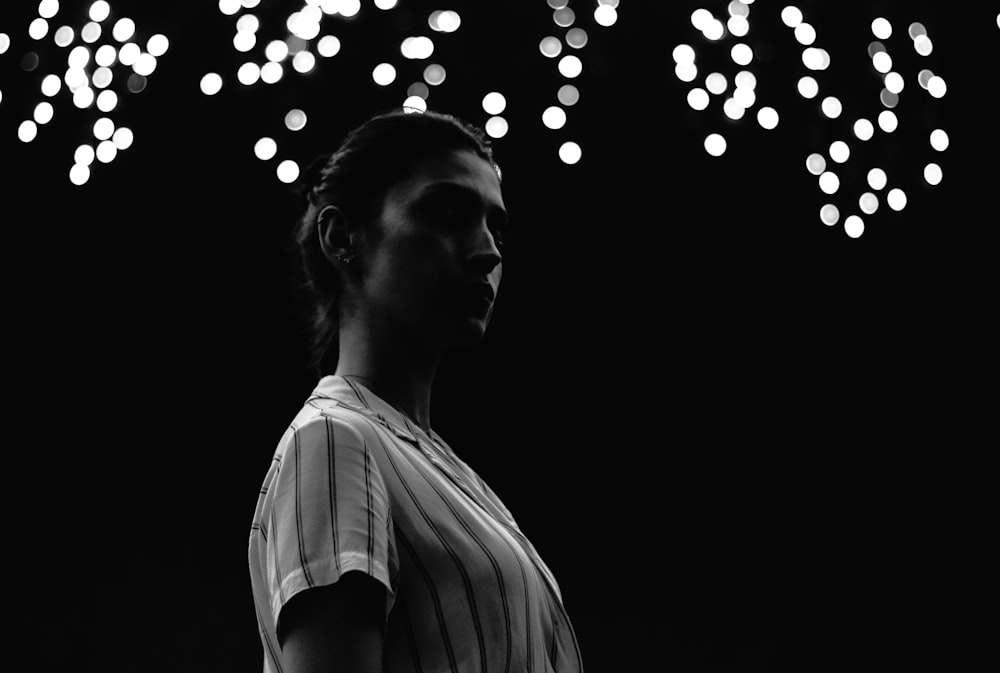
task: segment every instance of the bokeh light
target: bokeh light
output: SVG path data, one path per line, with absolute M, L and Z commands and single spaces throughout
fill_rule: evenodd
M 911 39 L 915 40 L 918 37 L 922 35 L 927 35 L 927 31 L 925 26 L 919 22 L 914 22 L 910 24 L 908 29 L 908 33 Z
M 728 86 L 728 82 L 725 76 L 721 73 L 713 72 L 706 77 L 706 88 L 711 94 L 720 95 L 725 92 Z
M 779 116 L 776 110 L 772 107 L 762 107 L 758 112 L 757 117 L 759 125 L 767 130 L 772 130 L 777 127 L 779 120 Z
M 237 72 L 237 78 L 240 83 L 249 86 L 254 84 L 260 79 L 261 71 L 260 67 L 256 64 L 252 62 L 247 62 L 240 66 Z
M 578 49 L 585 47 L 588 41 L 588 36 L 585 30 L 582 28 L 577 27 L 569 30 L 566 35 L 566 41 L 569 46 L 573 48 Z
M 698 8 L 691 13 L 690 20 L 694 28 L 703 32 L 709 24 L 714 18 L 711 12 L 704 8 Z
M 573 106 L 579 101 L 580 95 L 579 90 L 573 85 L 567 84 L 560 87 L 557 93 L 557 98 L 562 105 L 569 106 Z
M 245 53 L 253 49 L 256 44 L 256 36 L 254 33 L 247 31 L 238 31 L 233 39 L 233 46 L 238 52 Z
M 485 112 L 491 115 L 499 115 L 506 109 L 506 99 L 500 92 L 490 92 L 482 99 L 482 106 Z
M 67 59 L 68 67 L 71 69 L 82 69 L 89 63 L 90 57 L 90 51 L 87 47 L 80 45 L 71 50 Z
M 84 109 L 88 108 L 94 103 L 95 97 L 93 89 L 85 85 L 78 88 L 73 92 L 73 103 L 77 108 Z
M 287 42 L 283 40 L 272 40 L 265 48 L 265 55 L 268 61 L 276 62 L 280 62 L 288 56 L 289 52 L 289 47 Z
M 943 171 L 940 165 L 933 163 L 928 163 L 924 169 L 924 178 L 929 185 L 935 186 L 940 184 L 943 178 Z
M 856 239 L 862 236 L 865 230 L 865 225 L 863 220 L 857 215 L 852 215 L 847 217 L 844 223 L 844 228 L 847 235 L 851 238 Z
M 565 111 L 561 108 L 557 106 L 550 106 L 544 110 L 542 117 L 543 125 L 552 130 L 557 130 L 561 128 L 565 125 L 567 118 Z
M 818 153 L 811 153 L 806 160 L 806 166 L 808 171 L 815 176 L 820 176 L 826 169 L 827 163 L 825 157 Z
M 284 67 L 279 63 L 269 61 L 260 67 L 260 80 L 267 84 L 274 84 L 281 80 L 284 74 Z
M 933 41 L 926 35 L 921 35 L 914 39 L 913 44 L 915 51 L 921 56 L 929 56 L 933 51 Z
M 105 67 L 109 67 L 114 64 L 118 57 L 118 52 L 112 45 L 103 45 L 97 49 L 94 56 L 95 63 L 100 66 Z
M 360 10 L 360 0 L 340 0 L 339 12 L 341 16 L 349 18 L 358 14 Z
M 886 40 L 890 38 L 893 30 L 890 22 L 886 19 L 882 17 L 874 19 L 871 25 L 872 31 L 876 38 L 882 40 Z
M 734 37 L 745 37 L 749 32 L 749 22 L 744 16 L 734 15 L 729 18 L 725 26 Z
M 220 91 L 223 83 L 220 75 L 216 73 L 208 73 L 203 76 L 200 82 L 200 90 L 206 95 L 214 95 Z
M 825 70 L 829 67 L 831 60 L 828 52 L 824 49 L 813 47 L 807 47 L 802 54 L 802 61 L 806 68 L 813 71 L 820 71 Z
M 928 87 L 929 80 L 935 75 L 931 70 L 927 69 L 922 69 L 918 74 L 918 81 L 921 87 L 926 90 Z
M 944 97 L 947 91 L 947 86 L 945 80 L 939 76 L 935 75 L 928 80 L 928 86 L 927 84 L 928 91 L 932 97 L 940 99 Z
M 96 100 L 96 104 L 99 110 L 106 113 L 110 113 L 117 107 L 118 101 L 118 96 L 116 92 L 112 90 L 106 90 L 98 94 Z
M 894 94 L 898 94 L 902 92 L 905 86 L 905 82 L 904 79 L 900 73 L 894 71 L 887 74 L 884 81 L 885 87 L 888 91 Z
M 391 63 L 381 63 L 374 68 L 373 71 L 372 76 L 375 83 L 381 86 L 386 86 L 392 83 L 396 77 L 396 69 Z
M 823 223 L 828 226 L 833 226 L 839 221 L 840 213 L 836 205 L 832 204 L 825 204 L 820 211 L 820 218 Z
M 33 118 L 36 123 L 40 125 L 47 124 L 53 118 L 54 110 L 52 104 L 47 101 L 44 101 L 37 104 L 33 112 Z
M 572 165 L 578 163 L 582 157 L 582 149 L 578 143 L 571 141 L 566 141 L 560 147 L 558 153 L 560 158 L 565 164 Z
M 146 77 L 135 73 L 128 76 L 126 83 L 127 89 L 132 93 L 137 94 L 142 92 L 147 85 L 148 81 Z
M 135 24 L 133 20 L 124 16 L 116 22 L 111 33 L 116 41 L 124 43 L 132 38 L 135 32 Z
M 74 162 L 79 165 L 88 166 L 94 162 L 96 156 L 94 149 L 91 145 L 87 144 L 79 145 L 74 153 Z
M 857 138 L 863 141 L 868 141 L 874 136 L 874 125 L 868 120 L 863 118 L 858 120 L 854 123 L 853 130 Z
M 871 188 L 877 191 L 884 189 L 887 184 L 887 176 L 884 170 L 877 168 L 872 168 L 867 175 L 867 182 Z
M 93 127 L 93 133 L 96 139 L 103 141 L 110 139 L 115 129 L 113 121 L 109 118 L 103 117 L 96 121 Z
M 111 9 L 109 3 L 105 0 L 97 0 L 89 7 L 89 15 L 90 19 L 97 22 L 101 22 L 107 19 L 110 14 Z
M 829 171 L 826 171 L 819 176 L 819 184 L 821 191 L 828 195 L 834 194 L 839 190 L 840 184 L 840 179 L 836 174 Z
M 336 36 L 330 35 L 326 35 L 317 42 L 317 50 L 320 55 L 326 58 L 329 58 L 337 54 L 341 48 L 341 42 Z
M 253 33 L 257 32 L 260 26 L 260 21 L 254 14 L 245 14 L 240 16 L 236 24 L 236 28 L 238 32 L 248 32 Z
M 562 52 L 562 43 L 557 37 L 547 36 L 540 41 L 539 48 L 543 55 L 550 58 L 555 58 Z
M 690 91 L 687 96 L 687 101 L 690 107 L 696 110 L 700 111 L 704 110 L 708 107 L 710 98 L 708 92 L 698 86 Z
M 725 25 L 720 21 L 713 18 L 710 22 L 709 21 L 702 32 L 705 38 L 711 41 L 717 41 L 722 39 L 725 34 Z
M 752 72 L 745 70 L 738 72 L 734 79 L 736 88 L 756 89 L 757 81 L 756 77 Z
M 786 26 L 793 29 L 802 23 L 803 19 L 803 15 L 800 9 L 795 6 L 785 6 L 781 12 L 781 20 Z
M 811 76 L 803 76 L 798 82 L 797 87 L 799 92 L 802 97 L 809 99 L 815 98 L 818 94 L 819 90 L 818 82 Z
M 424 60 L 430 57 L 434 51 L 434 43 L 429 37 L 423 36 L 406 37 L 401 44 L 400 50 L 404 58 L 412 60 Z
M 239 12 L 242 6 L 240 0 L 219 0 L 219 9 L 222 14 L 231 16 Z
M 594 11 L 594 18 L 595 22 L 604 27 L 608 27 L 614 25 L 618 18 L 617 11 L 612 5 L 599 5 Z
M 410 84 L 407 90 L 407 96 L 416 96 L 426 100 L 430 94 L 430 88 L 423 82 L 415 82 Z
M 690 83 L 697 77 L 698 70 L 694 63 L 688 63 L 685 62 L 679 63 L 675 66 L 675 73 L 679 80 Z
M 829 149 L 829 155 L 834 162 L 842 164 L 847 162 L 850 157 L 850 149 L 846 142 L 838 140 L 832 143 Z
M 0 31 L 0 54 L 4 54 L 9 48 L 11 43 L 10 38 L 8 34 Z
M 940 152 L 946 151 L 949 146 L 950 142 L 948 134 L 942 129 L 935 129 L 930 135 L 930 143 L 933 149 Z
M 885 110 L 879 114 L 878 119 L 879 126 L 885 133 L 893 133 L 898 127 L 898 117 L 891 110 Z
M 736 99 L 731 97 L 726 99 L 723 105 L 723 110 L 727 117 L 735 121 L 742 119 L 745 115 L 746 108 L 743 107 Z
M 74 164 L 71 168 L 69 174 L 69 178 L 72 184 L 79 186 L 86 184 L 89 180 L 91 173 L 89 166 L 80 164 Z
M 489 136 L 493 138 L 502 138 L 509 132 L 509 125 L 507 120 L 500 116 L 493 116 L 488 119 L 484 125 L 484 129 Z
M 756 103 L 756 95 L 753 89 L 746 87 L 737 87 L 734 92 L 733 99 L 735 103 L 745 110 L 750 108 Z
M 54 39 L 57 46 L 64 48 L 71 44 L 74 38 L 74 30 L 69 26 L 62 26 L 55 32 Z
M 676 64 L 677 63 L 694 63 L 695 59 L 695 51 L 690 45 L 684 44 L 679 44 L 672 50 L 672 56 Z
M 47 19 L 54 17 L 59 9 L 59 0 L 41 0 L 38 7 L 38 15 Z
M 157 60 L 153 55 L 148 53 L 141 53 L 137 59 L 133 67 L 135 73 L 147 77 L 151 75 L 156 70 Z
M 886 51 L 878 51 L 873 55 L 872 60 L 873 66 L 878 73 L 887 74 L 892 70 L 893 62 L 891 57 Z
M 300 73 L 308 73 L 315 67 L 316 61 L 315 57 L 310 51 L 303 50 L 296 54 L 293 59 L 293 68 Z
M 375 0 L 374 4 L 378 9 L 385 10 L 389 10 L 395 7 L 397 3 L 397 0 Z
M 574 55 L 567 55 L 560 59 L 558 66 L 559 73 L 568 78 L 574 78 L 580 75 L 582 71 L 582 63 L 580 59 Z
M 836 97 L 831 96 L 824 99 L 821 104 L 821 108 L 824 115 L 831 119 L 837 119 L 841 114 L 843 109 L 842 104 Z
M 271 137 L 262 137 L 254 144 L 254 153 L 257 158 L 264 161 L 272 159 L 277 154 L 277 144 Z
M 156 34 L 149 38 L 146 49 L 149 53 L 158 58 L 165 54 L 169 48 L 169 41 L 167 37 L 161 34 Z
M 137 44 L 133 42 L 128 42 L 119 49 L 118 56 L 119 62 L 127 66 L 133 66 L 141 55 L 141 50 Z
M 40 17 L 33 20 L 29 25 L 28 33 L 31 38 L 35 40 L 41 40 L 47 35 L 49 26 L 47 21 L 43 18 Z
M 428 22 L 430 27 L 437 32 L 451 33 L 456 31 L 461 26 L 461 17 L 455 10 L 436 10 L 429 15 Z
M 57 75 L 51 74 L 43 78 L 41 85 L 41 92 L 48 97 L 52 97 L 59 93 L 60 88 L 61 90 L 62 81 Z
M 298 179 L 300 171 L 299 166 L 294 160 L 284 160 L 276 167 L 276 173 L 278 178 L 282 183 L 289 184 L 294 182 Z
M 748 45 L 744 43 L 738 43 L 731 48 L 731 58 L 737 65 L 745 66 L 749 65 L 753 60 L 754 56 L 752 48 Z
M 908 201 L 906 193 L 901 188 L 895 188 L 890 190 L 887 196 L 887 203 L 891 209 L 898 212 L 903 210 L 906 206 Z
M 873 193 L 867 192 L 862 194 L 859 200 L 859 206 L 862 212 L 869 215 L 873 214 L 879 209 L 879 198 Z
M 69 89 L 75 93 L 79 89 L 87 84 L 87 76 L 85 71 L 81 68 L 74 68 L 70 67 L 64 74 L 64 82 Z
M 553 11 L 553 20 L 555 24 L 561 27 L 567 28 L 575 22 L 575 13 L 570 7 L 564 7 Z
M 437 86 L 443 83 L 446 78 L 446 71 L 443 66 L 436 64 L 431 64 L 424 69 L 423 76 L 425 81 L 432 86 Z
M 95 22 L 86 23 L 81 31 L 81 37 L 85 43 L 94 43 L 102 36 L 102 29 L 100 24 Z
M 407 97 L 406 97 L 402 104 L 402 107 L 405 112 L 409 114 L 426 112 L 427 108 L 427 103 L 425 99 L 419 96 L 412 95 Z
M 111 163 L 117 156 L 118 150 L 116 145 L 109 139 L 98 143 L 95 154 L 98 161 L 102 163 Z
M 119 151 L 123 151 L 131 147 L 134 141 L 134 134 L 130 128 L 126 127 L 120 127 L 115 130 L 111 140 Z
M 307 122 L 307 116 L 303 110 L 295 108 L 290 110 L 285 116 L 284 121 L 287 128 L 292 131 L 298 131 L 304 128 Z
M 803 22 L 794 28 L 794 34 L 795 38 L 801 45 L 806 46 L 812 45 L 815 41 L 816 37 L 816 33 L 815 29 L 812 25 L 805 22 Z
M 720 134 L 716 133 L 712 133 L 705 138 L 704 145 L 706 152 L 713 157 L 719 157 L 723 155 L 727 148 L 727 143 L 724 137 Z

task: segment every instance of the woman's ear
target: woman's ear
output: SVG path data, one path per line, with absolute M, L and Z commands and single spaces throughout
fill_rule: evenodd
M 327 205 L 321 209 L 317 216 L 317 233 L 322 251 L 328 260 L 334 264 L 349 264 L 356 258 L 357 254 L 354 245 L 354 236 L 345 216 L 340 209 L 332 205 Z

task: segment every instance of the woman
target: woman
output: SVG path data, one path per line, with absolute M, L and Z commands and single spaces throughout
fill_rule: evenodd
M 447 350 L 474 346 L 484 336 L 499 286 L 506 215 L 498 170 L 482 132 L 453 117 L 435 113 L 405 114 L 401 111 L 375 117 L 351 132 L 305 188 L 308 203 L 296 235 L 307 283 L 316 304 L 314 355 L 320 381 L 280 440 L 257 504 L 249 544 L 250 572 L 264 654 L 264 670 L 287 673 L 342 672 L 507 673 L 582 672 L 580 652 L 555 579 L 496 494 L 430 427 L 431 389 L 437 367 Z

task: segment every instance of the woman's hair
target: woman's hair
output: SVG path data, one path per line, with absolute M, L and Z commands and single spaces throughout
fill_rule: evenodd
M 364 227 L 380 215 L 385 195 L 392 186 L 409 176 L 420 162 L 455 150 L 471 150 L 491 164 L 500 176 L 488 139 L 480 129 L 453 116 L 429 111 L 421 113 L 397 110 L 372 118 L 348 133 L 335 152 L 318 156 L 303 172 L 296 185 L 305 209 L 294 230 L 291 247 L 299 279 L 297 284 L 312 309 L 310 351 L 310 365 L 319 377 L 332 371 L 336 365 L 340 284 L 338 272 L 322 252 L 317 233 L 317 218 L 321 210 L 328 205 L 336 206 L 348 220 Z

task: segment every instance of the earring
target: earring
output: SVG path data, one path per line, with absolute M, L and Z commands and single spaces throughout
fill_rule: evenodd
M 336 255 L 335 258 L 340 262 L 346 264 L 351 264 L 355 259 L 354 255 L 349 256 L 345 255 Z

